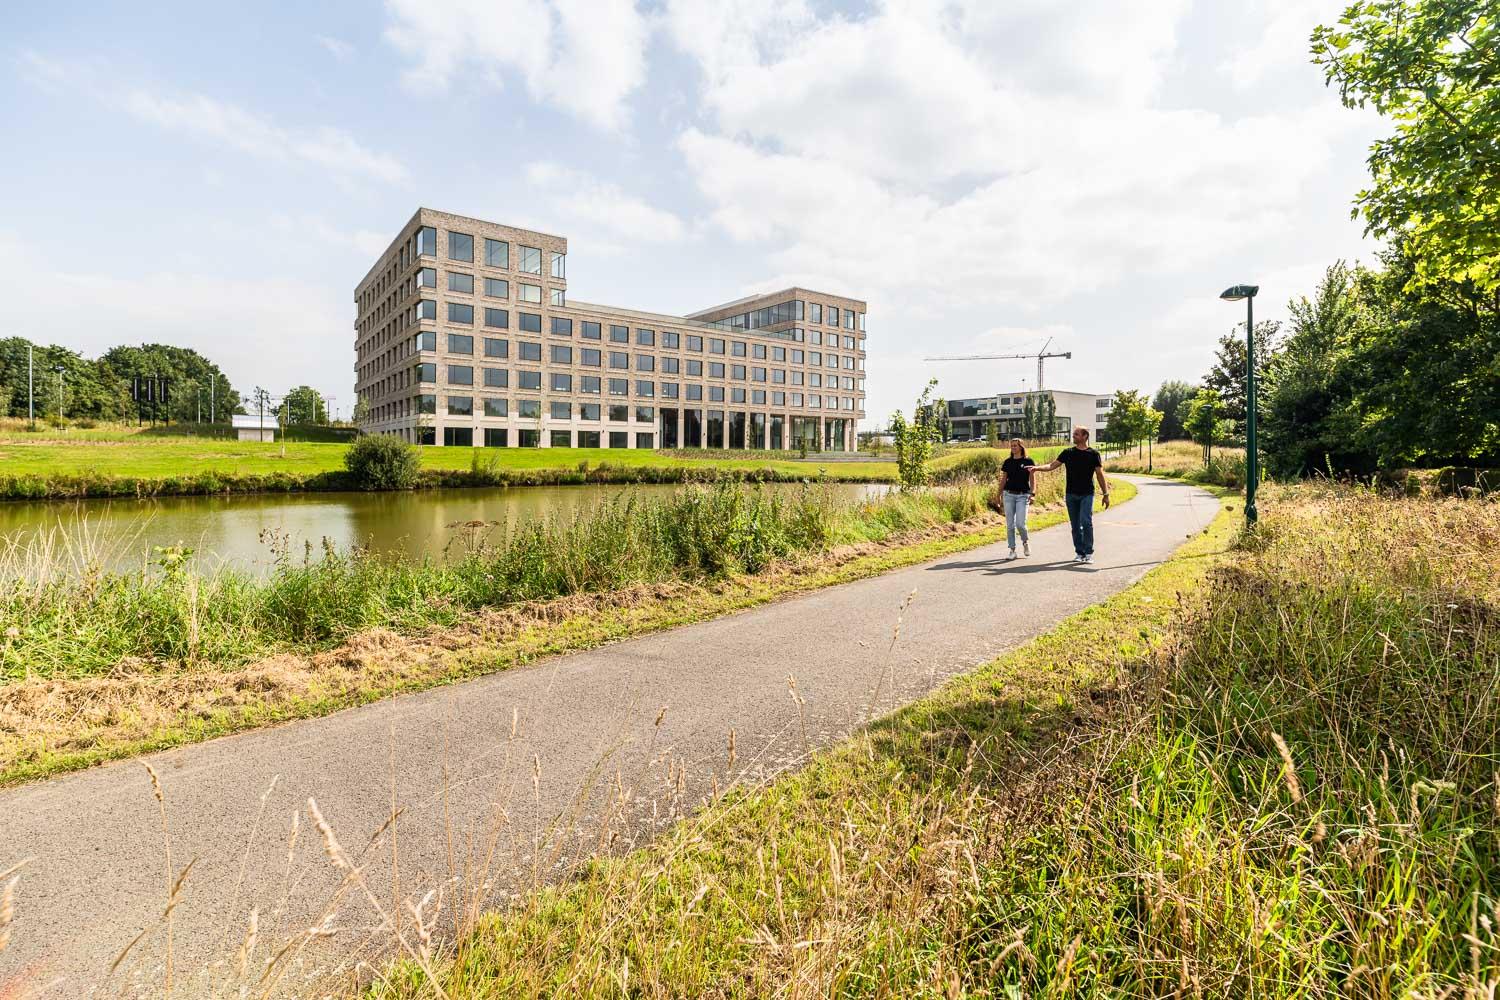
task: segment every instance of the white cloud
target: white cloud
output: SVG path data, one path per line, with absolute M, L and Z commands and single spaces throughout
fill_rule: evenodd
M 679 216 L 625 192 L 615 184 L 602 181 L 588 173 L 545 161 L 529 164 L 526 169 L 527 180 L 545 199 L 549 216 L 562 218 L 575 227 L 584 227 L 586 240 L 591 234 L 607 239 L 619 239 L 629 244 L 678 242 L 688 236 L 688 227 Z
M 387 0 L 387 40 L 416 63 L 402 73 L 405 85 L 417 91 L 443 92 L 465 73 L 473 73 L 486 85 L 500 87 L 508 75 L 518 75 L 532 98 L 557 107 L 604 129 L 618 129 L 626 123 L 626 100 L 644 82 L 648 23 L 632 0 Z
M 265 160 L 311 165 L 344 174 L 368 176 L 383 181 L 397 181 L 407 176 L 405 167 L 397 158 L 370 150 L 343 130 L 329 126 L 300 129 L 287 128 L 264 115 L 203 94 L 159 92 L 140 87 L 117 86 L 90 67 L 58 61 L 30 51 L 22 57 L 27 75 L 52 89 L 63 89 L 78 93 L 164 130 L 190 135 L 234 151 Z
M 391 235 L 365 229 L 346 230 L 338 228 L 321 216 L 310 214 L 296 214 L 276 213 L 270 219 L 271 225 L 277 232 L 298 240 L 312 239 L 327 245 L 355 252 L 361 260 L 372 260 L 378 257 L 391 242 Z
M 328 36 L 318 35 L 315 40 L 331 55 L 340 62 L 347 62 L 353 57 L 355 50 L 352 44 L 343 40 Z
M 1315 25 L 1336 23 L 1345 5 L 1345 0 L 1247 0 L 1242 9 L 1244 23 L 1259 26 L 1259 32 L 1235 47 L 1219 67 L 1238 90 L 1247 90 L 1287 71 L 1318 72 L 1309 65 L 1310 37 Z

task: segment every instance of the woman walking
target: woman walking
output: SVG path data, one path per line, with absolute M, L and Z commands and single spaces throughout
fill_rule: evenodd
M 1018 437 L 1010 442 L 1010 455 L 1002 464 L 1002 499 L 1006 525 L 1009 550 L 1008 559 L 1017 559 L 1016 536 L 1019 531 L 1024 555 L 1029 556 L 1029 535 L 1026 524 L 1029 505 L 1032 495 L 1031 469 L 1036 463 L 1028 456 L 1023 442 Z

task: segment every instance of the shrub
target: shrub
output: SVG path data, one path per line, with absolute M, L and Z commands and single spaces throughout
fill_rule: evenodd
M 346 468 L 353 478 L 357 488 L 368 490 L 408 489 L 417 485 L 420 472 L 420 461 L 416 448 L 401 439 L 387 435 L 367 435 L 359 438 L 347 451 L 344 458 Z

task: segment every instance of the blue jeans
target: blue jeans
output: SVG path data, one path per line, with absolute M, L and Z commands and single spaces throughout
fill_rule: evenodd
M 1082 494 L 1067 493 L 1064 497 L 1072 532 L 1072 536 L 1075 552 L 1080 556 L 1093 554 L 1093 527 L 1092 523 L 1093 505 L 1095 497 L 1094 493 Z
M 1031 496 L 1027 493 L 1018 493 L 1002 491 L 1003 509 L 1006 521 L 1008 548 L 1014 552 L 1016 545 L 1016 535 L 1018 531 L 1023 542 L 1029 542 L 1029 536 L 1026 525 L 1027 513 Z

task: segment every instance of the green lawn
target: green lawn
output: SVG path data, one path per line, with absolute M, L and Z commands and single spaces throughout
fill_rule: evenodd
M 261 475 L 273 473 L 312 474 L 343 469 L 344 444 L 292 442 L 287 444 L 185 437 L 134 436 L 71 438 L 0 433 L 0 469 L 11 475 L 75 475 L 87 473 L 161 478 L 207 472 L 234 475 Z M 571 469 L 584 462 L 596 465 L 747 469 L 772 468 L 787 474 L 817 476 L 820 469 L 830 479 L 879 479 L 896 477 L 894 462 L 825 462 L 750 458 L 727 460 L 715 458 L 685 459 L 636 449 L 504 449 L 449 447 L 422 447 L 422 463 L 426 468 L 467 470 L 476 455 L 484 462 L 495 461 L 502 470 Z

